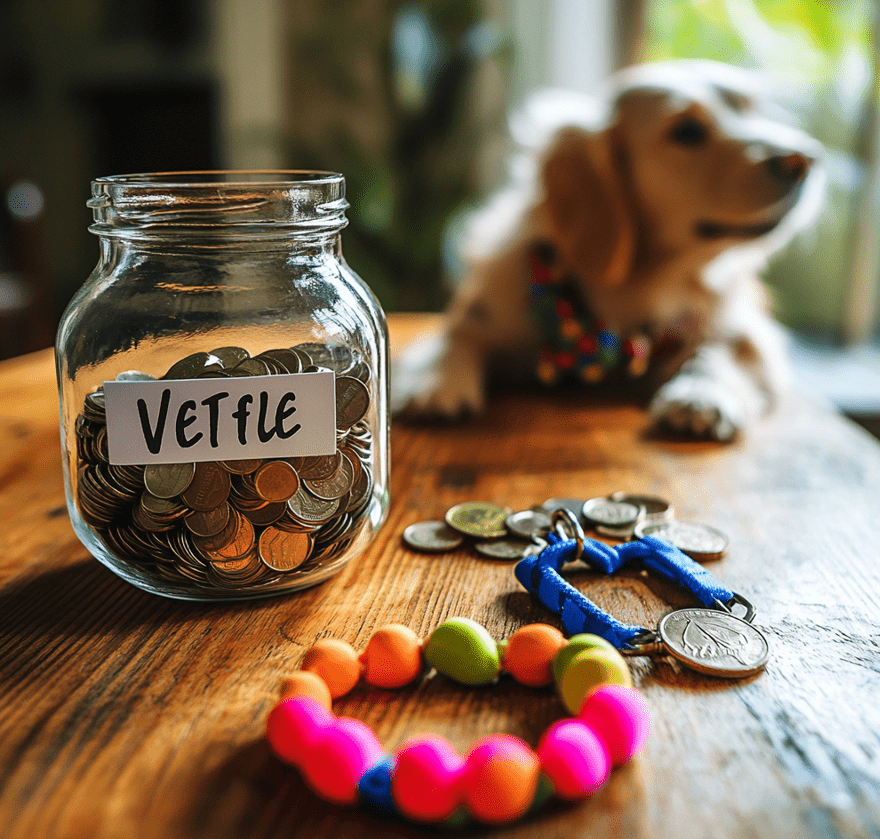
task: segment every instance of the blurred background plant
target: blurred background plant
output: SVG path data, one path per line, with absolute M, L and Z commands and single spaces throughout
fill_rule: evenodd
M 353 0 L 343 3 L 301 2 L 289 29 L 291 93 L 285 127 L 285 158 L 298 167 L 338 170 L 346 175 L 350 226 L 343 235 L 346 256 L 390 310 L 435 310 L 448 298 L 442 280 L 443 237 L 448 225 L 486 189 L 488 171 L 498 165 L 490 159 L 493 139 L 503 132 L 506 99 L 505 80 L 509 73 L 512 44 L 499 22 L 487 17 L 486 4 L 472 0 L 435 0 L 428 2 Z

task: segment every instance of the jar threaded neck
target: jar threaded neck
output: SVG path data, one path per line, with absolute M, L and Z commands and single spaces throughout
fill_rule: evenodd
M 92 198 L 86 203 L 93 211 L 94 222 L 89 229 L 96 235 L 123 238 L 163 238 L 171 236 L 201 236 L 265 238 L 333 234 L 347 225 L 344 177 L 339 173 L 301 170 L 268 170 L 264 171 L 196 171 L 137 174 L 97 178 L 92 184 Z

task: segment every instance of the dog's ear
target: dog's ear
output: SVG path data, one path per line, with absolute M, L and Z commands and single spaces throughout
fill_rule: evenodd
M 544 193 L 542 205 L 554 239 L 566 266 L 586 280 L 614 286 L 624 281 L 629 273 L 635 245 L 635 224 L 614 154 L 612 129 L 592 133 L 575 127 L 559 132 L 543 161 L 542 176 Z

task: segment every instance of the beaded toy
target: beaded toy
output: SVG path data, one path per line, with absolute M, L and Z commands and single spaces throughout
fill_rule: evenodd
M 622 338 L 587 312 L 577 292 L 574 278 L 558 268 L 555 250 L 549 243 L 541 242 L 534 246 L 529 256 L 531 278 L 530 301 L 530 316 L 542 334 L 544 343 L 539 351 L 536 372 L 543 384 L 554 384 L 563 376 L 573 376 L 587 383 L 597 383 L 614 373 L 622 372 L 629 377 L 640 377 L 646 372 L 653 348 L 652 341 L 644 329 Z
M 347 806 L 360 801 L 382 815 L 455 825 L 472 818 L 488 824 L 508 823 L 534 810 L 553 795 L 571 801 L 588 798 L 605 784 L 612 769 L 627 762 L 643 745 L 649 729 L 649 711 L 642 697 L 633 689 L 627 663 L 613 647 L 598 636 L 582 634 L 567 641 L 559 630 L 543 623 L 521 627 L 505 642 L 495 642 L 484 627 L 469 619 L 457 616 L 441 624 L 425 642 L 407 627 L 395 623 L 377 629 L 360 655 L 346 641 L 321 639 L 305 654 L 299 671 L 286 681 L 282 698 L 268 716 L 266 739 L 279 759 L 296 767 L 316 794 L 329 801 Z M 539 687 L 555 681 L 572 718 L 559 720 L 544 732 L 535 751 L 516 736 L 500 733 L 481 738 L 462 758 L 444 738 L 432 735 L 410 738 L 392 755 L 386 754 L 373 731 L 361 721 L 333 715 L 330 703 L 350 691 L 362 677 L 372 686 L 395 689 L 416 680 L 429 668 L 468 686 L 491 684 L 505 671 L 524 685 Z

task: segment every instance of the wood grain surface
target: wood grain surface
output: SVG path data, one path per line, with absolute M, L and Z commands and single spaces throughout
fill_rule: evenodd
M 361 810 L 336 808 L 314 797 L 296 773 L 272 757 L 261 736 L 283 678 L 315 639 L 333 635 L 361 647 L 375 627 L 390 621 L 405 623 L 424 636 L 453 614 L 472 617 L 501 639 L 528 621 L 557 622 L 518 587 L 510 564 L 486 559 L 466 548 L 446 555 L 415 554 L 400 543 L 405 525 L 441 515 L 458 500 L 482 499 L 521 509 L 554 497 L 591 497 L 622 489 L 661 495 L 673 502 L 681 518 L 711 524 L 730 535 L 731 550 L 709 568 L 730 588 L 753 601 L 772 648 L 764 674 L 735 683 L 687 672 L 665 659 L 632 659 L 635 679 L 653 711 L 653 728 L 643 756 L 614 773 L 603 791 L 581 805 L 551 804 L 538 815 L 501 830 L 470 826 L 461 836 L 577 837 L 879 837 L 880 829 L 880 446 L 862 430 L 823 407 L 795 396 L 742 441 L 728 446 L 663 441 L 647 434 L 645 414 L 635 406 L 591 402 L 585 394 L 499 394 L 485 416 L 461 427 L 392 427 L 392 503 L 389 518 L 368 551 L 331 580 L 301 594 L 217 606 L 174 601 L 140 592 L 91 558 L 72 533 L 64 502 L 52 355 L 44 352 L 0 364 L 0 838 L 9 839 L 346 837 L 443 835 L 443 831 L 376 819 Z M 334 708 L 371 724 L 389 749 L 416 733 L 438 732 L 462 750 L 484 733 L 507 730 L 533 743 L 562 710 L 551 689 L 528 689 L 503 678 L 497 686 L 464 690 L 439 677 L 399 692 L 358 688 Z M 569 575 L 573 582 L 621 620 L 652 626 L 670 607 L 691 602 L 671 586 L 633 571 L 609 581 L 585 569 Z M 392 316 L 393 347 L 404 343 L 431 319 Z

